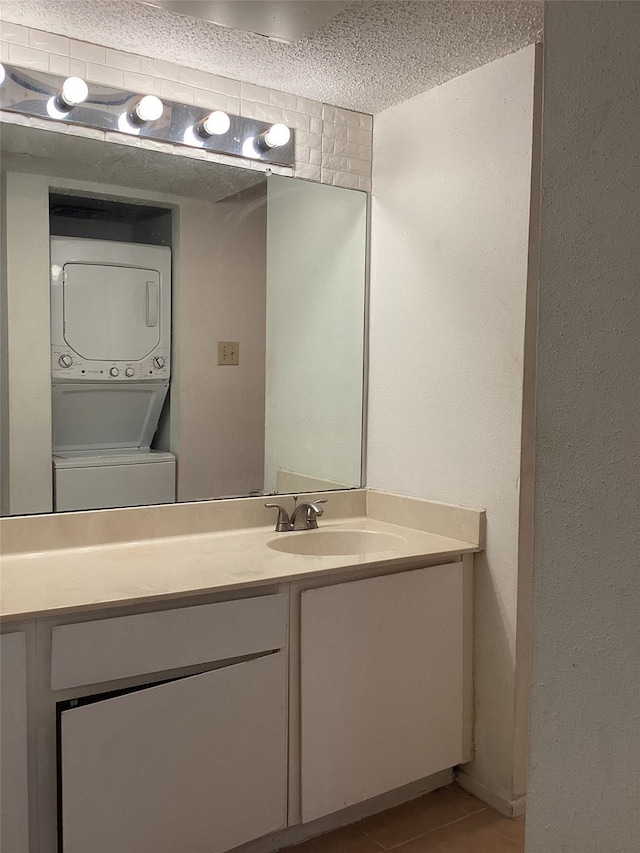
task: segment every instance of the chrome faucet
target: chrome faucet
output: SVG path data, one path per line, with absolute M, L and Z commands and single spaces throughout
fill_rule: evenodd
M 317 518 L 323 515 L 324 511 L 320 504 L 327 503 L 327 499 L 321 499 L 311 502 L 305 502 L 297 504 L 297 497 L 293 499 L 296 503 L 293 513 L 290 518 L 287 511 L 282 505 L 274 503 L 266 503 L 265 507 L 278 509 L 278 516 L 275 529 L 276 532 L 285 532 L 318 529 Z
M 313 502 L 304 502 L 296 506 L 291 517 L 291 529 L 295 531 L 298 530 L 309 530 L 318 528 L 317 518 L 322 516 L 324 511 L 320 504 L 328 502 L 326 499 L 320 499 Z M 298 521 L 300 516 L 302 516 L 302 520 Z

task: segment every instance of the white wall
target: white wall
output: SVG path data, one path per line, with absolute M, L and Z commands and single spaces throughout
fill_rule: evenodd
M 4 213 L 6 253 L 4 259 L 6 326 L 6 366 L 2 368 L 4 414 L 2 420 L 3 466 L 3 514 L 49 513 L 52 509 L 50 320 L 49 297 L 50 288 L 48 182 L 44 177 L 10 173 L 5 175 Z
M 640 40 L 640 4 L 604 2 L 562 3 L 547 3 L 545 29 L 542 220 L 537 401 L 537 449 L 530 776 L 527 821 L 527 853 L 637 851 L 640 837 L 640 622 L 638 610 L 638 513 L 640 393 L 639 366 L 640 201 L 638 51 Z
M 179 288 L 176 292 L 177 335 L 175 339 L 179 398 L 177 432 L 170 442 L 178 457 L 178 501 L 247 494 L 263 487 L 264 465 L 266 248 L 267 219 L 266 188 L 263 184 L 215 204 L 187 201 L 180 205 L 179 242 Z M 217 345 L 218 341 L 239 341 L 239 366 L 217 366 Z M 172 415 L 172 434 L 176 425 Z
M 487 508 L 487 549 L 476 561 L 475 586 L 475 761 L 465 769 L 475 790 L 508 812 L 522 808 L 524 791 L 517 786 L 515 730 L 518 563 L 525 314 L 527 290 L 535 49 L 532 45 L 377 115 L 374 124 L 374 190 L 372 230 L 371 329 L 368 447 L 368 486 L 438 500 Z
M 366 233 L 366 196 L 362 193 L 274 176 L 268 180 L 267 296 L 267 373 L 265 443 L 265 490 L 273 491 L 278 483 L 277 472 L 283 470 L 315 480 L 301 487 L 318 488 L 318 481 L 325 481 L 325 488 L 360 485 L 361 467 L 363 352 Z

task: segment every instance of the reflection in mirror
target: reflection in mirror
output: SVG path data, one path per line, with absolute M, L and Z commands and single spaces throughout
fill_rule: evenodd
M 3 255 L 0 393 L 0 506 L 2 515 L 23 514 L 355 487 L 361 484 L 366 232 L 366 194 L 221 164 L 134 147 L 14 125 L 3 125 L 1 138 Z

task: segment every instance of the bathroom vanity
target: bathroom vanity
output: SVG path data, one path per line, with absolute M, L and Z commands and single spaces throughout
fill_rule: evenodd
M 331 493 L 319 530 L 277 534 L 262 498 L 3 521 L 2 632 L 3 701 L 3 737 L 11 747 L 3 756 L 15 785 L 3 806 L 3 849 L 24 853 L 147 853 L 221 853 L 263 836 L 268 850 L 348 821 L 353 809 L 405 786 L 416 784 L 471 758 L 471 597 L 473 553 L 483 548 L 483 512 L 364 490 Z M 59 550 L 43 550 L 58 535 L 76 544 Z

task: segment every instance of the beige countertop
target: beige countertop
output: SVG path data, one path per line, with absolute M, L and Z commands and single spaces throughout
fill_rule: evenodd
M 284 536 L 314 536 L 315 530 L 286 535 L 274 533 L 273 526 L 240 529 L 43 551 L 30 553 L 14 553 L 3 557 L 0 566 L 0 617 L 3 622 L 181 597 L 297 580 L 366 567 L 415 565 L 420 559 L 445 558 L 481 550 L 479 544 L 362 516 L 328 521 L 317 532 L 332 530 L 359 530 L 392 534 L 399 537 L 389 550 L 336 556 L 306 556 L 272 550 L 268 544 Z

